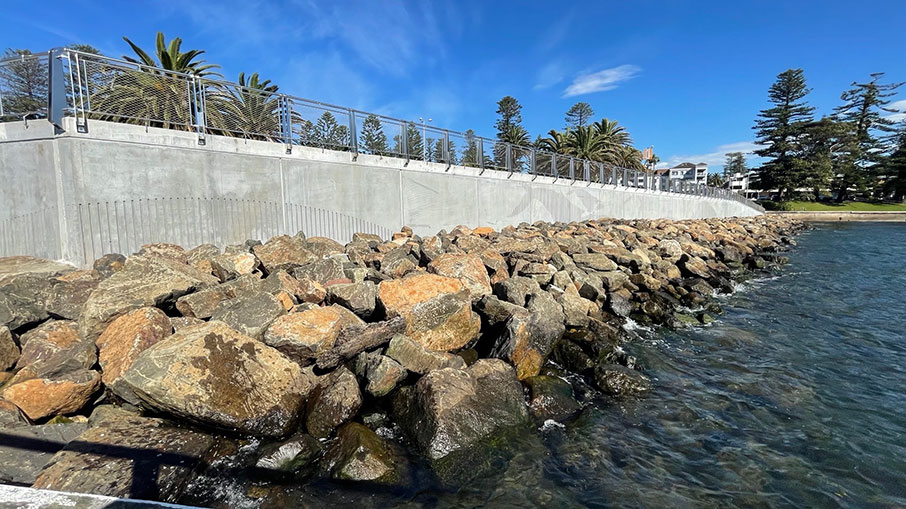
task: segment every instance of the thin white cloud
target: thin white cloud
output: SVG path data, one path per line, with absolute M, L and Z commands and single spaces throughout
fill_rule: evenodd
M 563 96 L 569 97 L 611 90 L 615 88 L 621 83 L 633 78 L 641 71 L 640 67 L 628 64 L 618 66 L 591 73 L 580 74 L 565 90 Z
M 726 161 L 726 154 L 732 152 L 741 152 L 747 156 L 747 159 L 751 166 L 754 159 L 759 159 L 751 154 L 761 146 L 754 142 L 748 141 L 724 144 L 716 147 L 714 151 L 708 153 L 685 155 L 673 155 L 669 157 L 665 161 L 658 165 L 659 168 L 663 168 L 672 167 L 683 162 L 700 163 L 705 163 L 711 166 L 722 166 Z
M 564 72 L 563 64 L 558 60 L 548 63 L 539 70 L 536 77 L 536 82 L 533 88 L 536 90 L 546 89 L 558 84 L 564 79 Z

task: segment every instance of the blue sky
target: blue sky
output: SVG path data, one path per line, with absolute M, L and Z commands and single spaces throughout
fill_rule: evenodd
M 185 48 L 205 48 L 208 61 L 222 64 L 225 77 L 234 80 L 239 71 L 258 72 L 290 94 L 407 119 L 430 116 L 436 126 L 493 136 L 496 101 L 508 94 L 522 102 L 524 124 L 533 137 L 563 126 L 564 112 L 576 101 L 590 102 L 598 117 L 614 118 L 627 127 L 637 147 L 652 146 L 664 162 L 703 161 L 719 167 L 726 151 L 753 149 L 752 123 L 757 111 L 766 106 L 767 89 L 780 71 L 801 66 L 813 91 L 809 98 L 820 114 L 829 113 L 851 81 L 866 79 L 870 72 L 886 71 L 888 81 L 906 81 L 906 0 L 846 2 L 836 1 L 642 1 L 628 2 L 336 1 L 99 2 L 69 1 L 15 2 L 4 9 L 3 47 L 25 47 L 36 51 L 74 43 L 87 43 L 114 57 L 129 53 L 124 34 L 145 48 L 152 48 L 156 31 L 183 38 Z M 906 112 L 906 85 L 895 101 Z

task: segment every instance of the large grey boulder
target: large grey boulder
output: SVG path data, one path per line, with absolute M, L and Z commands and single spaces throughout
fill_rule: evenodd
M 504 331 L 497 341 L 492 352 L 492 356 L 507 360 L 515 366 L 518 378 L 521 380 L 537 375 L 556 343 L 565 332 L 565 317 L 562 307 L 549 293 L 542 292 L 529 296 L 527 310 L 519 310 L 506 321 Z
M 290 270 L 298 266 L 313 262 L 319 257 L 304 247 L 304 242 L 301 238 L 282 235 L 270 239 L 265 244 L 254 246 L 252 249 L 255 255 L 261 262 L 265 270 L 269 274 L 282 270 Z
M 217 441 L 213 436 L 184 428 L 179 428 L 162 420 L 132 416 L 109 419 L 85 431 L 55 455 L 34 482 L 33 487 L 51 490 L 173 502 L 177 501 L 186 486 L 193 478 L 194 471 L 213 458 Z
M 77 370 L 91 368 L 97 361 L 97 348 L 93 342 L 82 339 L 79 334 L 78 326 L 75 322 L 66 320 L 50 320 L 20 336 L 19 341 L 23 351 L 17 362 L 17 372 L 11 383 L 31 378 L 48 378 Z
M 342 262 L 334 258 L 328 258 L 319 260 L 299 266 L 293 269 L 291 273 L 295 278 L 300 279 L 307 278 L 318 283 L 323 285 L 330 281 L 345 279 L 345 273 L 343 267 Z
M 84 306 L 91 294 L 99 284 L 102 278 L 96 270 L 79 270 L 70 272 L 51 278 L 52 287 L 45 306 L 48 313 L 52 316 L 65 319 L 74 320 L 78 319 Z
M 217 279 L 192 267 L 163 258 L 154 256 L 139 257 L 135 256 L 128 258 L 124 268 L 101 282 L 86 302 L 79 319 L 80 331 L 83 338 L 94 340 L 114 318 L 130 310 L 141 307 L 152 306 L 162 307 L 173 303 L 181 296 L 203 287 L 217 283 Z
M 393 402 L 393 412 L 397 421 L 417 447 L 432 460 L 441 459 L 456 451 L 464 450 L 484 439 L 508 428 L 525 424 L 528 416 L 522 388 L 512 367 L 503 361 L 495 359 L 482 359 L 466 369 L 447 368 L 429 372 L 414 385 L 398 392 Z
M 364 319 L 370 318 L 375 312 L 377 293 L 377 288 L 373 281 L 363 281 L 358 283 L 332 284 L 326 288 L 328 303 L 340 305 L 350 310 L 358 316 Z
M 462 357 L 454 354 L 429 350 L 419 343 L 403 335 L 396 335 L 391 339 L 386 351 L 385 355 L 398 363 L 407 370 L 419 374 L 425 374 L 434 370 L 446 368 L 465 368 L 465 363 Z
M 357 375 L 367 380 L 366 391 L 374 397 L 383 397 L 395 389 L 398 383 L 405 379 L 408 374 L 406 369 L 393 359 L 378 352 L 362 352 L 356 357 L 355 370 Z
M 213 321 L 201 325 L 185 328 L 144 350 L 123 376 L 123 381 L 146 407 L 194 422 L 261 436 L 282 436 L 292 430 L 302 410 L 304 401 L 314 385 L 313 376 L 279 352 L 263 343 L 236 331 L 223 322 Z
M 274 321 L 285 313 L 284 307 L 272 294 L 264 292 L 257 292 L 221 302 L 212 315 L 210 319 L 222 321 L 234 329 L 246 335 L 256 339 L 261 339 L 267 329 Z
M 49 316 L 46 307 L 51 297 L 53 277 L 75 270 L 71 265 L 27 256 L 0 257 L 0 325 L 8 326 L 12 330 L 44 320 Z

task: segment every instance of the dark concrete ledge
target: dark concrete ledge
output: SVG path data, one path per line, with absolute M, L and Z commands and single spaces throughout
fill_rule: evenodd
M 778 215 L 803 221 L 820 222 L 906 222 L 906 211 L 773 211 L 768 214 Z

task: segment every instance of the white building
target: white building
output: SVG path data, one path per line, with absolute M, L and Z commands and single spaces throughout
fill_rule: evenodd
M 683 181 L 692 182 L 698 184 L 707 184 L 708 167 L 707 163 L 693 163 L 685 162 L 665 170 L 669 172 L 670 181 Z
M 728 176 L 728 180 L 726 185 L 728 189 L 748 198 L 757 198 L 758 192 L 752 189 L 751 186 L 755 178 L 756 172 L 751 170 L 744 173 L 737 172 Z

